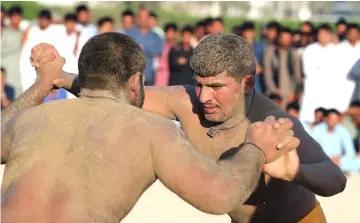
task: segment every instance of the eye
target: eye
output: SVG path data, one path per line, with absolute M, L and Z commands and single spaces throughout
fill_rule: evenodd
M 220 90 L 222 86 L 213 86 L 211 87 L 215 90 Z

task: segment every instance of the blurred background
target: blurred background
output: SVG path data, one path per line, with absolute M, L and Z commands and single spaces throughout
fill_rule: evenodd
M 253 47 L 257 64 L 256 71 L 256 90 L 271 98 L 279 107 L 300 119 L 308 133 L 320 143 L 326 153 L 344 172 L 348 178 L 348 186 L 344 193 L 330 198 L 319 198 L 324 208 L 329 222 L 360 222 L 360 217 L 357 208 L 356 197 L 360 197 L 360 173 L 359 133 L 360 122 L 360 2 L 350 2 L 340 1 L 326 2 L 294 1 L 274 2 L 260 0 L 249 2 L 174 1 L 164 2 L 96 1 L 1 1 L 1 105 L 2 109 L 33 84 L 36 74 L 29 61 L 32 47 L 42 42 L 53 44 L 62 56 L 66 58 L 65 71 L 78 73 L 77 62 L 81 49 L 88 39 L 95 35 L 106 32 L 121 32 L 134 38 L 143 48 L 147 58 L 146 85 L 164 86 L 173 85 L 193 84 L 192 77 L 193 73 L 189 61 L 194 49 L 201 40 L 210 34 L 225 32 L 243 36 Z M 125 221 L 134 222 L 153 219 L 149 222 L 180 222 L 185 221 L 196 222 L 229 222 L 228 216 L 211 216 L 198 212 L 180 200 L 158 182 L 142 199 Z M 60 89 L 51 91 L 45 101 L 66 99 L 75 97 L 64 90 Z M 171 219 L 176 213 L 177 219 Z M 168 208 L 175 206 L 174 211 Z

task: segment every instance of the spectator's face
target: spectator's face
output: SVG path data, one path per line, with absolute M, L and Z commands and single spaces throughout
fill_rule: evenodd
M 347 25 L 345 24 L 338 24 L 340 25 L 336 26 L 336 33 L 339 35 L 344 35 L 346 33 Z
M 125 15 L 127 16 L 124 16 L 122 22 L 123 24 L 123 28 L 128 29 L 130 29 L 133 25 L 133 16 L 129 15 Z
M 187 31 L 186 31 L 182 33 L 182 42 L 186 44 L 190 44 L 191 39 L 192 37 L 192 33 Z
M 299 117 L 299 113 L 296 109 L 290 108 L 292 109 L 288 109 L 287 113 L 293 116 L 298 118 Z
M 148 11 L 143 9 L 144 10 L 141 10 L 138 14 L 138 26 L 141 28 L 148 28 L 149 26 L 149 15 Z
M 255 38 L 255 34 L 254 30 L 250 29 L 246 29 L 248 30 L 244 30 L 242 33 L 243 36 L 247 41 L 252 42 L 253 42 Z
M 109 32 L 113 32 L 113 23 L 109 22 L 104 22 L 106 23 L 103 23 L 99 30 L 99 34 Z
M 336 126 L 336 125 L 340 123 L 340 119 L 339 115 L 338 115 L 334 113 L 330 113 L 327 118 L 326 120 L 327 124 L 330 129 L 334 129 Z
M 149 18 L 149 25 L 152 29 L 153 28 L 157 26 L 157 19 L 155 17 L 151 16 Z
M 165 34 L 165 36 L 167 41 L 172 41 L 176 40 L 176 39 L 178 35 L 177 31 L 176 30 L 171 28 L 170 30 L 169 28 Z
M 324 113 L 321 111 L 316 111 L 315 114 L 315 123 L 319 123 L 323 121 Z
M 214 21 L 212 24 L 212 34 L 219 33 L 223 33 L 224 29 L 224 28 L 222 23 L 218 21 Z
M 359 40 L 360 38 L 360 34 L 358 29 L 353 28 L 349 30 L 347 36 L 348 40 L 351 42 L 355 42 Z
M 84 11 L 80 11 L 78 14 L 78 19 L 79 23 L 83 24 L 87 24 L 89 22 L 90 18 L 90 13 L 88 11 L 82 10 Z
M 201 106 L 203 112 L 206 119 L 213 122 L 223 122 L 227 120 L 234 115 L 235 110 L 243 97 L 243 91 L 240 84 L 234 78 L 227 75 L 226 72 L 224 72 L 212 77 L 203 77 L 195 76 L 195 88 L 196 94 Z
M 308 33 L 310 33 L 312 30 L 311 26 L 307 24 L 302 24 L 300 28 L 301 32 Z
M 319 29 L 318 36 L 318 41 L 322 44 L 327 44 L 331 42 L 332 38 L 332 33 L 326 30 L 322 29 L 320 31 Z
M 277 37 L 278 33 L 276 28 L 269 28 L 267 31 L 267 36 L 268 40 L 274 41 Z
M 197 39 L 201 39 L 205 34 L 205 27 L 203 26 L 198 26 L 195 31 L 195 35 Z
M 72 20 L 67 20 L 69 21 L 65 21 L 64 24 L 66 28 L 67 31 L 71 32 L 75 31 L 76 23 L 76 21 Z
M 292 43 L 293 45 L 298 47 L 300 45 L 301 39 L 301 35 L 298 33 L 297 33 L 293 35 L 292 38 Z
M 22 19 L 22 15 L 17 13 L 14 14 L 9 17 L 9 18 L 12 25 L 17 26 L 19 25 Z
M 292 42 L 292 35 L 290 33 L 286 32 L 282 32 L 279 37 L 279 42 L 280 46 L 287 48 L 291 46 Z
M 39 18 L 39 26 L 41 29 L 45 29 L 51 24 L 51 20 L 47 18 Z

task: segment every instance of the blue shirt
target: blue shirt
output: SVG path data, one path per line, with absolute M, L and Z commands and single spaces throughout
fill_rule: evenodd
M 329 132 L 327 123 L 323 122 L 315 126 L 312 130 L 312 136 L 322 147 L 325 153 L 330 157 L 341 156 L 343 155 L 350 158 L 355 157 L 355 150 L 354 145 L 349 132 L 343 125 L 339 124 L 335 127 L 333 132 Z
M 161 56 L 164 44 L 162 39 L 155 32 L 150 29 L 149 30 L 146 34 L 141 34 L 138 28 L 137 27 L 133 27 L 127 31 L 127 34 L 131 37 L 139 44 L 142 46 L 146 57 L 146 68 L 145 75 L 147 84 L 148 83 L 154 83 L 154 76 L 155 70 L 154 72 L 153 62 L 154 56 Z
M 50 97 L 50 93 L 45 99 L 44 102 L 50 102 L 48 101 L 58 100 L 65 99 L 67 98 L 67 94 L 66 90 L 62 89 L 57 89 L 59 90 L 55 90 L 55 94 L 53 98 Z

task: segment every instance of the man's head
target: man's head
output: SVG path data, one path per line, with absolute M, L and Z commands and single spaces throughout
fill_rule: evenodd
M 299 118 L 299 114 L 300 108 L 299 104 L 297 102 L 293 102 L 289 104 L 288 103 L 286 110 L 287 113 L 297 118 Z
M 212 34 L 213 32 L 213 27 L 212 29 L 213 25 L 212 27 L 213 18 L 209 17 L 204 20 L 205 28 L 205 32 L 206 36 L 208 34 Z
M 248 41 L 251 43 L 254 41 L 255 37 L 255 26 L 253 22 L 251 21 L 245 21 L 242 26 L 241 29 L 242 36 Z
M 301 43 L 300 45 L 301 41 L 301 32 L 298 30 L 297 30 L 293 32 L 292 35 L 292 46 L 296 47 L 300 47 Z
M 72 32 L 75 31 L 77 19 L 76 15 L 72 13 L 69 13 L 64 16 L 64 24 L 66 28 L 66 29 L 68 32 Z
M 191 39 L 193 34 L 193 29 L 191 25 L 185 25 L 181 30 L 181 41 L 185 44 L 190 44 Z
M 205 35 L 205 31 L 206 25 L 204 21 L 201 21 L 197 22 L 195 29 L 195 35 L 198 40 L 202 39 Z
M 149 13 L 148 9 L 144 8 L 141 8 L 137 14 L 137 24 L 139 28 L 143 28 L 144 29 L 149 28 L 150 25 L 149 20 Z
M 349 25 L 348 23 L 347 34 L 347 38 L 349 42 L 355 42 L 360 40 L 360 26 L 358 24 L 354 23 L 350 23 Z
M 141 107 L 144 101 L 143 76 L 146 65 L 146 59 L 144 53 L 139 44 L 138 44 L 130 37 L 124 34 L 110 32 L 97 35 L 88 40 L 81 51 L 78 63 L 80 84 L 82 88 L 97 90 L 107 90 L 126 95 L 131 104 Z
M 113 20 L 111 17 L 105 16 L 107 17 L 103 17 L 99 19 L 97 25 L 98 23 L 99 33 L 100 34 L 108 32 L 113 32 L 114 29 L 113 28 L 114 21 Z
M 178 35 L 178 28 L 176 23 L 167 23 L 166 25 L 165 23 L 164 30 L 165 34 L 165 38 L 167 42 L 172 42 L 176 41 L 176 39 Z
M 131 10 L 129 9 L 122 12 L 122 25 L 124 29 L 130 29 L 133 25 L 134 16 L 134 12 Z
M 222 18 L 218 17 L 219 18 L 214 18 L 212 21 L 211 27 L 212 25 L 211 31 L 212 29 L 212 34 L 221 33 L 225 32 L 224 31 L 224 22 Z
M 42 10 L 41 10 L 38 15 L 39 25 L 40 29 L 44 29 L 48 28 L 48 27 L 52 22 L 52 15 L 51 11 L 50 11 L 46 9 Z
M 77 19 L 79 23 L 83 25 L 87 25 L 89 23 L 90 19 L 90 13 L 88 7 L 85 5 L 79 5 L 78 7 L 77 5 L 76 11 Z
M 347 28 L 347 21 L 343 18 L 341 18 L 337 21 L 336 26 L 336 33 L 340 41 L 344 40 L 346 36 Z
M 325 120 L 327 124 L 329 129 L 332 130 L 336 127 L 336 125 L 340 123 L 340 120 L 341 116 L 339 112 L 335 109 L 329 109 L 328 111 L 327 109 L 326 116 Z
M 315 119 L 314 123 L 317 124 L 323 121 L 324 119 L 324 117 L 326 113 L 326 109 L 322 107 L 320 107 L 316 109 L 315 112 Z
M 191 66 L 195 73 L 194 77 L 196 84 L 196 93 L 207 120 L 215 122 L 223 122 L 231 117 L 239 106 L 244 94 L 250 92 L 253 86 L 253 76 L 255 73 L 255 61 L 252 48 L 248 42 L 242 37 L 232 34 L 227 34 L 219 33 L 210 35 L 200 42 L 194 51 L 193 55 L 190 60 Z
M 157 23 L 158 19 L 157 14 L 154 12 L 150 12 L 149 15 L 149 25 L 152 29 L 153 28 L 157 27 Z
M 326 45 L 332 41 L 332 31 L 330 26 L 326 23 L 324 23 L 318 27 L 317 34 L 317 38 L 320 44 L 322 45 Z
M 292 43 L 292 35 L 291 30 L 290 30 L 287 28 L 281 28 L 279 32 L 279 38 L 278 43 L 280 47 L 287 48 L 291 47 Z
M 273 93 L 269 95 L 269 99 L 273 101 L 278 107 L 281 107 L 282 99 L 280 95 Z
M 8 16 L 12 25 L 15 26 L 19 26 L 20 23 L 22 19 L 23 15 L 23 11 L 21 7 L 19 6 L 12 6 L 8 11 Z
M 268 42 L 270 42 L 274 43 L 276 40 L 277 39 L 280 28 L 280 24 L 278 22 L 274 21 L 273 21 L 269 23 L 268 22 L 267 28 L 267 32 L 266 30 Z
M 314 26 L 310 21 L 306 21 L 302 23 L 301 23 L 300 27 L 300 31 L 303 33 L 310 33 L 314 31 Z

